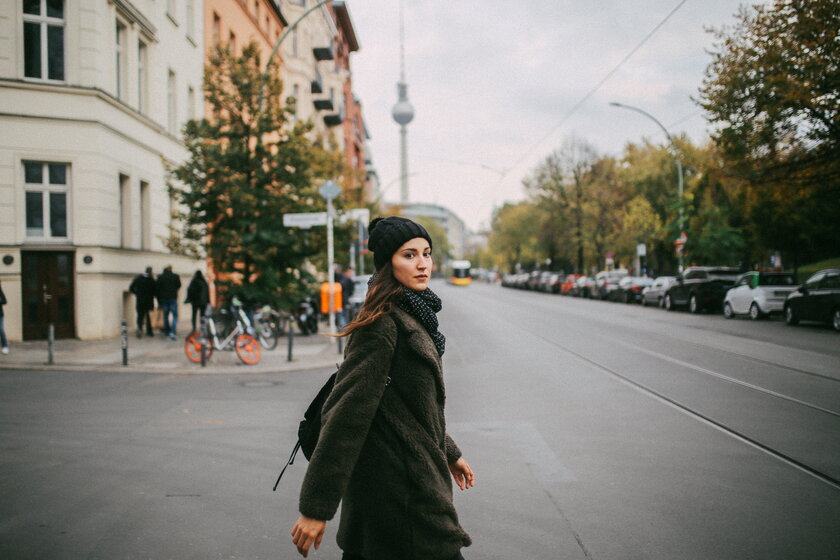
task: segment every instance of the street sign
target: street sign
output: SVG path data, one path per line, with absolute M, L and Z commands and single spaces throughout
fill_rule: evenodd
M 683 231 L 679 237 L 674 241 L 675 248 L 675 252 L 677 256 L 681 255 L 684 249 L 684 247 L 687 241 L 687 234 Z
M 370 213 L 369 209 L 365 208 L 358 208 L 356 209 L 351 209 L 346 211 L 339 219 L 340 223 L 345 223 L 349 221 L 360 221 L 366 224 L 370 221 Z
M 331 180 L 327 180 L 319 189 L 319 194 L 325 199 L 329 201 L 337 197 L 341 193 L 341 189 Z
M 286 227 L 298 227 L 303 229 L 307 229 L 313 226 L 322 226 L 327 224 L 327 212 L 317 212 L 315 213 L 289 213 L 283 215 L 283 225 Z
M 638 256 L 646 256 L 646 245 L 643 243 L 639 243 L 637 246 L 636 252 Z

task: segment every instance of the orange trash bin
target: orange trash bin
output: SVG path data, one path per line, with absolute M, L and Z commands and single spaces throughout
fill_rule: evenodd
M 320 305 L 322 314 L 328 314 L 330 310 L 329 307 L 329 282 L 325 282 L 321 284 L 320 291 Z M 342 288 L 340 283 L 334 281 L 333 286 L 333 293 L 334 311 L 338 312 L 342 310 Z

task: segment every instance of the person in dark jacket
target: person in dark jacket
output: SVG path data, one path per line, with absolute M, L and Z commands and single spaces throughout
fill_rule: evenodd
M 338 327 L 343 329 L 349 321 L 351 316 L 350 303 L 350 298 L 353 294 L 354 290 L 354 284 L 352 278 L 352 269 L 348 269 L 342 270 L 340 266 L 336 266 L 336 281 L 341 285 L 342 291 L 342 309 L 338 316 Z
M 304 477 L 299 502 L 300 517 L 291 530 L 292 539 L 300 554 L 306 557 L 311 547 L 319 548 L 327 523 L 342 504 L 337 540 L 346 560 L 462 560 L 461 548 L 471 544 L 471 539 L 461 526 L 453 504 L 451 476 L 462 490 L 474 486 L 475 475 L 451 437 L 446 432 L 444 410 L 445 393 L 441 360 L 445 347 L 445 337 L 439 332 L 436 313 L 441 309 L 440 299 L 427 287 L 432 269 L 432 241 L 425 228 L 409 220 L 395 216 L 373 220 L 369 227 L 369 248 L 373 251 L 376 270 L 360 314 L 340 334 L 350 338 L 331 393 L 323 405 L 321 433 Z
M 9 347 L 8 342 L 5 331 L 4 324 L 4 307 L 7 303 L 7 300 L 2 289 L 2 285 L 0 285 L 0 351 L 3 354 L 9 354 Z
M 178 295 L 181 285 L 181 281 L 179 276 L 173 273 L 171 265 L 165 267 L 164 272 L 157 278 L 157 295 L 163 312 L 164 328 L 164 334 L 171 339 L 176 339 L 178 312 Z
M 197 317 L 203 317 L 205 313 L 205 309 L 209 302 L 209 287 L 201 271 L 197 269 L 187 289 L 187 296 L 185 303 L 192 304 L 192 332 L 197 332 Z
M 146 328 L 146 334 L 153 337 L 153 333 L 150 314 L 154 307 L 154 302 L 157 290 L 156 286 L 156 282 L 152 275 L 152 267 L 147 267 L 144 273 L 139 275 L 134 278 L 130 286 L 129 291 L 135 295 L 136 299 L 137 329 L 137 334 L 138 338 L 142 337 L 145 322 Z

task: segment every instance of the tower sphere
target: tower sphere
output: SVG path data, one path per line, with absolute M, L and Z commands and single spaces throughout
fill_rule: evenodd
M 399 125 L 406 125 L 412 121 L 414 116 L 414 110 L 412 105 L 407 101 L 400 101 L 393 106 L 392 113 L 393 118 Z

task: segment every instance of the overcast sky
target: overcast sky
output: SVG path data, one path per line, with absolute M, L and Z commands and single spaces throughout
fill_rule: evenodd
M 410 202 L 434 203 L 450 208 L 473 229 L 488 225 L 493 207 L 524 198 L 522 179 L 570 134 L 590 141 L 601 153 L 619 156 L 626 144 L 647 138 L 660 144 L 666 141 L 657 125 L 638 113 L 609 106 L 610 100 L 636 106 L 652 114 L 674 135 L 684 132 L 697 143 L 708 137 L 704 116 L 691 98 L 697 96 L 714 39 L 704 28 L 732 25 L 740 2 L 733 0 L 420 0 L 405 0 L 406 76 L 415 117 L 408 126 Z M 388 201 L 399 198 L 399 128 L 391 117 L 399 74 L 399 0 L 348 0 L 361 48 L 352 58 L 354 91 L 362 102 L 374 162 Z M 676 12 L 578 109 L 566 116 L 675 8 Z

